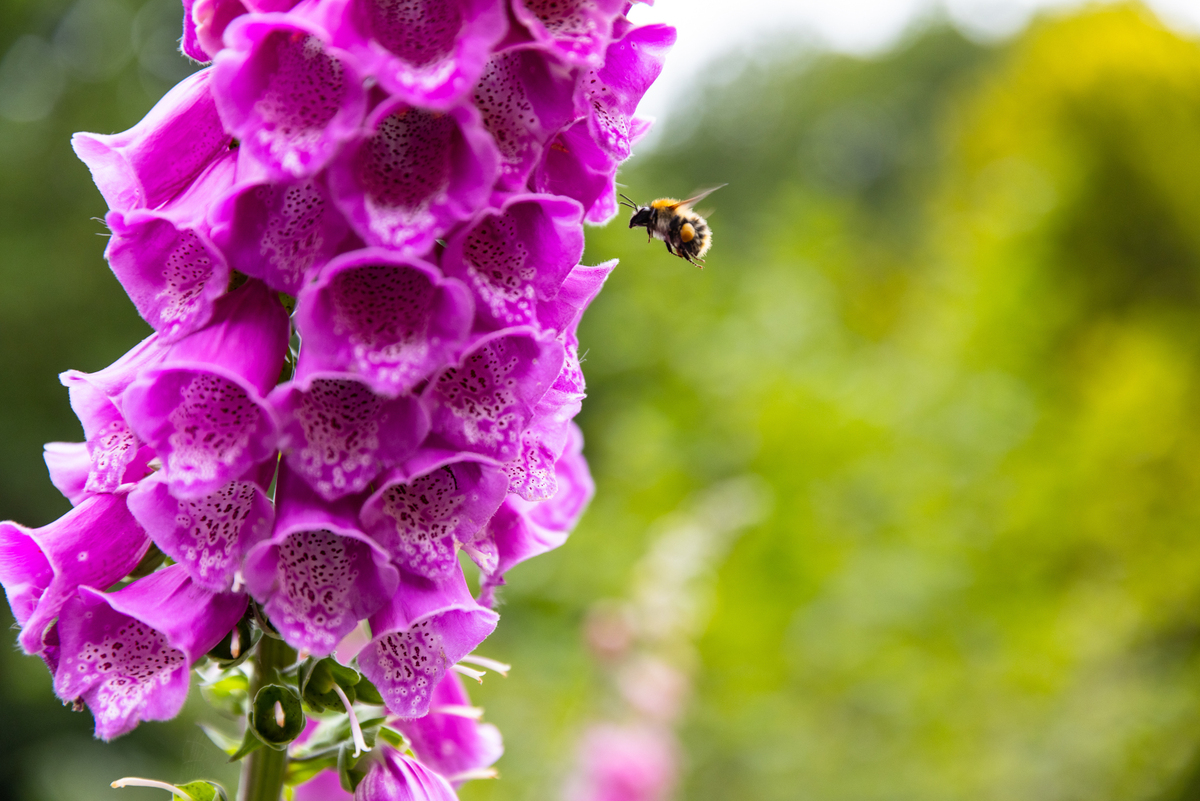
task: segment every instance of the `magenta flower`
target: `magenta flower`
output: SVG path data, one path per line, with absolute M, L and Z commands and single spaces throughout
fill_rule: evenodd
M 392 470 L 379 481 L 380 488 L 364 502 L 360 517 L 365 530 L 388 552 L 394 563 L 403 569 L 430 579 L 437 579 L 458 570 L 457 553 L 459 547 L 472 542 L 503 501 L 508 487 L 508 477 L 494 465 L 461 456 L 438 459 L 415 458 L 404 468 Z
M 402 572 L 399 588 L 388 604 L 370 617 L 369 622 L 374 637 L 357 657 L 361 671 L 378 688 L 390 712 L 404 718 L 421 717 L 428 712 L 434 687 L 442 680 L 449 668 L 476 648 L 495 628 L 499 615 L 476 603 L 470 594 L 461 570 L 453 570 L 445 578 L 435 581 Z
M 620 0 L 183 0 L 183 52 L 214 65 L 182 81 L 130 130 L 112 135 L 80 133 L 72 141 L 108 205 L 107 263 L 154 334 L 104 371 L 62 374 L 86 441 L 45 445 L 49 477 L 75 507 L 58 521 L 35 531 L 0 523 L 0 580 L 20 626 L 20 646 L 47 662 L 61 698 L 93 709 L 97 735 L 106 739 L 177 713 L 187 693 L 188 667 L 228 634 L 211 667 L 217 672 L 243 652 L 245 626 L 273 630 L 305 657 L 330 655 L 353 630 L 365 642 L 357 662 L 409 736 L 417 761 L 390 750 L 342 759 L 358 801 L 454 798 L 451 784 L 485 775 L 503 750 L 498 731 L 478 721 L 457 677 L 446 675 L 495 629 L 494 595 L 511 566 L 563 543 L 594 492 L 574 420 L 586 395 L 575 329 L 615 263 L 582 266 L 583 225 L 615 214 L 615 171 L 648 126 L 635 108 L 658 72 L 675 32 L 660 25 L 634 29 Z M 330 664 L 314 661 L 265 673 L 336 709 Z M 347 797 L 328 770 L 298 790 L 297 797 Z M 372 691 L 338 672 L 347 718 Z M 458 559 L 463 550 L 481 569 L 480 600 L 472 597 Z M 277 686 L 276 723 L 288 714 L 292 690 Z M 151 541 L 171 560 L 167 568 L 146 557 Z M 243 586 L 259 603 L 245 619 L 247 596 L 230 591 Z M 354 723 L 354 751 L 367 750 Z M 272 726 L 258 709 L 254 726 Z
M 442 261 L 442 269 L 449 275 L 459 278 L 470 287 L 475 297 L 478 321 L 490 329 L 537 324 L 540 306 L 554 299 L 567 276 L 578 263 L 584 248 L 582 225 L 583 210 L 578 203 L 569 199 L 530 194 L 509 196 L 499 208 L 486 210 L 449 240 Z
M 187 694 L 189 667 L 222 639 L 243 615 L 247 602 L 246 595 L 228 593 L 214 594 L 193 584 L 182 566 L 173 566 L 141 579 L 116 592 L 107 594 L 85 585 L 63 607 L 56 626 L 59 643 L 59 658 L 55 678 L 55 693 L 66 702 L 82 698 L 94 715 L 96 736 L 107 741 L 130 731 L 142 720 L 168 720 L 180 712 Z
M 469 292 L 457 279 L 443 278 L 437 268 L 419 259 L 404 258 L 382 249 L 374 248 L 344 254 L 328 265 L 317 281 L 307 286 L 301 297 L 295 320 L 304 342 L 300 358 L 300 372 L 307 374 L 337 370 L 357 374 L 381 394 L 394 395 L 407 392 L 458 356 L 471 325 L 473 308 Z
M 291 470 L 302 477 L 325 499 L 330 500 L 364 491 L 382 470 L 399 465 L 414 452 L 427 435 L 430 427 L 427 411 L 413 395 L 400 395 L 395 398 L 377 394 L 366 384 L 347 374 L 318 372 L 279 387 L 270 397 L 282 426 L 280 446 Z
M 170 346 L 159 365 L 147 371 L 123 393 L 121 400 L 128 422 L 138 436 L 154 448 L 162 460 L 166 479 L 173 495 L 183 498 L 199 498 L 213 493 L 273 455 L 278 434 L 272 411 L 262 396 L 274 385 L 281 369 L 288 336 L 287 314 L 274 296 L 260 283 L 252 280 L 234 292 L 219 298 L 210 325 Z
M 89 380 L 88 375 L 69 370 L 60 377 L 68 388 L 72 407 L 81 422 L 86 440 L 83 444 L 87 457 L 86 470 L 82 490 L 87 493 L 114 492 L 122 484 L 138 481 L 148 473 L 148 465 L 153 453 L 137 438 L 114 402 Z
M 77 133 L 71 141 L 77 155 L 89 168 L 97 186 L 112 211 L 126 212 L 137 208 L 156 209 L 187 188 L 201 172 L 229 150 L 233 138 L 223 127 L 209 88 L 211 70 L 205 70 L 194 74 L 169 91 L 139 123 L 126 132 L 109 135 Z
M 528 326 L 500 330 L 484 337 L 454 366 L 442 372 L 430 385 L 424 396 L 430 405 L 434 434 L 451 448 L 468 451 L 499 460 L 507 460 L 517 456 L 522 433 L 532 419 L 535 407 L 560 372 L 564 357 L 562 345 Z
M 216 593 L 230 589 L 243 558 L 253 545 L 270 536 L 274 520 L 274 507 L 264 488 L 275 466 L 268 463 L 266 476 L 259 468 L 260 477 L 230 482 L 211 494 L 194 499 L 179 499 L 172 495 L 168 483 L 161 473 L 141 481 L 128 497 L 129 509 L 161 551 L 184 567 L 196 585 Z
M 518 564 L 562 545 L 585 510 L 596 489 L 582 453 L 583 438 L 581 433 L 572 423 L 567 447 L 555 467 L 556 492 L 550 499 L 533 503 L 513 494 L 508 497 L 492 519 L 484 533 L 465 549 L 486 574 L 480 596 L 481 603 L 492 604 L 494 589 L 504 584 L 504 573 Z
M 245 559 L 244 572 L 247 589 L 265 608 L 266 613 L 289 645 L 317 656 L 328 656 L 357 623 L 383 606 L 397 589 L 397 573 L 382 549 L 360 530 L 356 516 L 360 501 L 352 497 L 331 503 L 325 502 L 287 468 L 280 469 L 277 492 L 278 513 L 273 537 L 255 546 Z
M 600 65 L 613 28 L 613 23 L 626 5 L 626 0 L 514 0 L 513 9 L 517 18 L 537 41 L 549 46 L 562 57 L 578 65 Z
M 297 295 L 338 251 L 346 240 L 349 229 L 343 217 L 334 208 L 322 178 L 315 177 L 296 181 L 278 182 L 255 180 L 240 183 L 212 213 L 211 240 L 222 253 L 230 268 L 261 280 L 273 289 Z
M 104 253 L 109 265 L 143 318 L 168 342 L 199 329 L 210 320 L 216 299 L 225 293 L 230 275 L 226 260 L 210 239 L 211 229 L 207 221 L 207 212 L 213 198 L 227 191 L 235 183 L 236 157 L 227 153 L 207 167 L 183 193 L 155 210 L 133 209 L 125 212 L 113 210 L 105 218 L 113 234 Z
M 568 801 L 666 801 L 671 795 L 678 769 L 678 758 L 674 739 L 669 731 L 650 726 L 601 724 L 592 726 L 584 735 L 580 747 L 581 774 L 574 777 L 565 794 Z
M 524 47 L 496 52 L 488 62 L 473 94 L 474 104 L 481 114 L 484 127 L 494 138 L 500 157 L 499 188 L 515 192 L 522 191 L 545 146 L 556 132 L 575 118 L 574 92 L 576 82 L 570 69 L 552 54 L 539 48 Z
M 43 455 L 51 482 L 74 507 L 91 494 L 86 488 L 92 469 L 92 462 L 87 443 L 52 442 L 45 444 Z
M 409 104 L 431 109 L 446 109 L 460 100 L 478 80 L 491 49 L 503 38 L 508 28 L 507 3 L 501 0 L 392 0 L 348 0 L 338 41 L 361 59 L 387 92 Z
M 457 801 L 457 796 L 444 778 L 394 749 L 384 747 L 380 760 L 373 765 L 354 793 L 354 801 Z
M 248 154 L 256 159 L 272 179 L 307 178 L 323 168 L 345 143 L 357 135 L 366 109 L 366 96 L 360 71 L 352 55 L 331 45 L 329 34 L 315 23 L 292 14 L 248 15 L 231 24 L 224 37 L 229 45 L 216 56 L 213 69 L 213 91 L 222 120 Z
M 43 650 L 43 633 L 81 584 L 108 588 L 133 570 L 149 547 L 150 540 L 127 509 L 125 494 L 94 494 L 83 500 L 63 517 L 43 527 L 31 530 L 10 522 L 0 523 L 0 579 L 17 622 L 22 628 L 18 641 L 27 654 L 37 654 Z
M 477 717 L 480 710 L 471 707 L 470 700 L 457 673 L 449 673 L 434 689 L 428 714 L 419 718 L 398 721 L 395 725 L 403 732 L 420 762 L 453 783 L 461 782 L 461 777 L 479 774 L 492 765 L 502 756 L 504 749 L 500 731 L 494 725 L 478 722 Z
M 666 54 L 676 39 L 675 29 L 662 25 L 649 25 L 630 29 L 606 48 L 603 66 L 591 73 L 580 82 L 578 103 L 586 109 L 590 133 L 596 143 L 619 161 L 629 157 L 631 145 L 645 129 L 632 123 L 638 103 L 662 70 Z
M 371 113 L 366 126 L 369 135 L 348 149 L 331 167 L 329 181 L 334 200 L 362 239 L 369 244 L 388 247 L 413 255 L 423 253 L 454 224 L 470 216 L 487 199 L 497 175 L 498 157 L 495 144 L 480 122 L 479 113 L 472 106 L 458 105 L 440 113 L 408 105 L 398 98 L 383 103 Z

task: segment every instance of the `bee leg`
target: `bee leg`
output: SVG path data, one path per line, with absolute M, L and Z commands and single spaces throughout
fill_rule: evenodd
M 669 241 L 664 240 L 664 244 L 668 252 L 672 255 L 676 255 L 676 254 L 671 245 Z

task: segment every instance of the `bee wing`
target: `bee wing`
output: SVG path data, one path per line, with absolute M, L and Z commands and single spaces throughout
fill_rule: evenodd
M 723 187 L 729 184 L 725 183 L 704 190 L 690 198 L 672 205 L 671 208 L 690 207 L 694 204 L 702 200 L 714 192 Z

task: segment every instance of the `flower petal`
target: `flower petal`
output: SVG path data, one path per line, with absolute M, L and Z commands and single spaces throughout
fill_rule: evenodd
M 214 64 L 213 91 L 222 120 L 248 154 L 258 161 L 273 179 L 309 177 L 323 168 L 345 142 L 357 135 L 366 107 L 366 96 L 359 66 L 353 56 L 331 45 L 329 34 L 319 26 L 295 14 L 256 14 L 236 20 L 225 34 L 229 45 L 216 56 Z
M 429 403 L 434 433 L 451 447 L 506 461 L 515 457 L 519 450 L 521 434 L 531 421 L 537 403 L 550 387 L 561 369 L 564 357 L 562 345 L 530 328 L 520 327 L 500 331 L 482 338 L 455 366 L 444 371 L 430 384 L 425 396 Z
M 368 620 L 375 637 L 357 656 L 361 671 L 379 690 L 390 712 L 405 718 L 421 717 L 428 712 L 433 688 L 441 681 L 449 667 L 476 648 L 495 628 L 499 616 L 476 603 L 471 597 L 460 569 L 437 581 L 401 572 L 401 583 L 392 600 Z
M 169 201 L 189 186 L 197 176 L 215 160 L 229 151 L 232 138 L 224 129 L 209 89 L 211 70 L 202 70 L 183 80 L 167 93 L 137 125 L 125 132 L 109 135 L 77 132 L 72 139 L 72 146 L 78 156 L 89 168 L 97 186 L 111 210 L 125 212 L 138 208 L 154 209 Z
M 502 502 L 508 487 L 508 478 L 495 465 L 456 456 L 452 461 L 420 466 L 418 474 L 402 469 L 393 470 L 379 482 L 381 486 L 363 505 L 360 517 L 366 530 L 389 554 L 399 567 L 429 578 L 439 578 L 457 569 L 457 547 L 473 540 Z
M 39 653 L 43 648 L 43 635 L 47 627 L 80 585 L 108 587 L 129 573 L 139 563 L 151 541 L 129 512 L 124 494 L 99 494 L 87 498 L 61 518 L 43 527 L 31 530 L 10 522 L 0 523 L 0 578 L 22 630 L 17 641 L 28 654 Z
M 574 92 L 576 80 L 571 69 L 551 53 L 534 46 L 496 52 L 488 62 L 473 93 L 473 102 L 481 114 L 484 127 L 492 135 L 500 155 L 499 187 L 512 191 L 522 191 L 544 148 L 555 133 L 575 118 Z
M 226 197 L 213 215 L 212 241 L 220 248 L 232 269 L 263 281 L 273 289 L 296 295 L 337 252 L 349 229 L 343 217 L 333 206 L 322 180 L 317 177 L 291 182 L 252 182 L 241 186 Z
M 299 300 L 295 321 L 303 339 L 299 369 L 306 374 L 328 371 L 354 372 L 380 393 L 394 395 L 408 391 L 458 356 L 471 324 L 473 307 L 468 289 L 457 280 L 443 278 L 435 267 L 417 259 L 405 259 L 381 249 L 374 248 L 346 253 L 327 265 L 317 282 L 308 286 Z
M 538 303 L 553 298 L 583 253 L 582 207 L 573 199 L 524 194 L 508 197 L 499 209 L 488 209 L 449 241 L 441 262 L 445 273 L 465 281 L 475 295 L 478 318 L 491 329 L 522 325 L 536 325 L 538 321 Z
M 188 667 L 218 643 L 246 612 L 246 595 L 229 593 L 214 594 L 193 584 L 182 566 L 172 566 L 143 578 L 112 594 L 85 587 L 63 607 L 56 629 L 60 643 L 59 663 L 55 678 L 55 691 L 65 702 L 81 697 L 86 701 L 96 721 L 96 736 L 108 740 L 132 730 L 140 720 L 167 720 L 179 712 L 188 692 Z
M 399 464 L 416 450 L 427 434 L 430 426 L 427 412 L 414 396 L 404 395 L 393 398 L 373 393 L 368 385 L 346 374 L 310 374 L 304 380 L 283 385 L 273 392 L 270 399 L 281 422 L 281 448 L 290 468 L 302 477 L 327 500 L 364 491 L 381 470 Z
M 450 671 L 434 689 L 428 714 L 420 718 L 399 721 L 395 724 L 408 740 L 415 755 L 426 766 L 449 779 L 455 775 L 492 766 L 503 754 L 504 748 L 500 732 L 495 726 L 455 714 L 448 714 L 438 710 L 449 707 L 470 707 L 470 700 L 458 675 Z
M 164 476 L 160 473 L 142 481 L 130 494 L 128 500 L 130 511 L 163 552 L 185 568 L 197 586 L 217 592 L 229 589 L 245 555 L 252 545 L 270 536 L 274 518 L 274 506 L 259 483 L 245 480 L 230 482 L 213 493 L 193 500 L 180 500 L 172 496 Z
M 329 183 L 335 201 L 357 233 L 369 244 L 394 248 L 416 255 L 424 252 L 454 224 L 470 216 L 489 194 L 497 175 L 499 159 L 494 143 L 481 124 L 478 112 L 470 106 L 456 106 L 445 112 L 429 111 L 392 100 L 378 107 L 367 120 L 367 137 L 349 148 L 331 165 Z
M 503 38 L 508 28 L 506 4 L 503 0 L 349 0 L 346 26 L 338 40 L 371 66 L 371 71 L 389 93 L 409 103 L 427 108 L 444 109 L 458 101 L 474 85 L 493 46 Z
M 385 553 L 360 530 L 355 516 L 362 499 L 352 496 L 333 503 L 324 502 L 297 476 L 285 466 L 280 468 L 277 490 L 278 517 L 272 538 L 255 546 L 247 557 L 243 571 L 248 589 L 263 605 L 270 620 L 289 644 L 318 656 L 328 656 L 359 621 L 382 607 L 396 590 L 398 578 Z

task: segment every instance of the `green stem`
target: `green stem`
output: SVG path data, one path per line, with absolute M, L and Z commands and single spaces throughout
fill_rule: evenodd
M 239 786 L 238 801 L 277 801 L 281 798 L 288 758 L 286 750 L 278 751 L 269 747 L 262 747 L 245 757 Z M 275 680 L 277 671 L 288 666 L 295 660 L 296 652 L 281 640 L 264 634 L 259 641 L 255 655 L 250 660 L 254 666 L 253 680 L 251 684 L 250 701 L 252 702 L 261 687 Z

